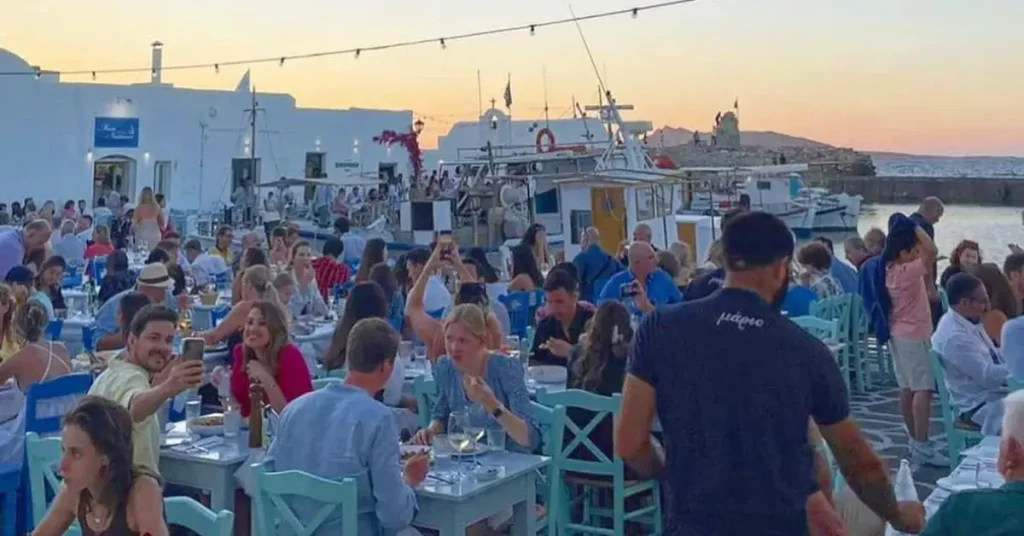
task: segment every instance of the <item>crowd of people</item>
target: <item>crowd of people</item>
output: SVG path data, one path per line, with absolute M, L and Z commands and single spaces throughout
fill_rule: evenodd
M 875 229 L 843 243 L 845 263 L 823 237 L 798 247 L 782 220 L 761 212 L 733 212 L 722 219 L 721 235 L 702 264 L 685 243 L 655 249 L 650 228 L 641 224 L 616 252 L 605 251 L 597 228 L 583 231 L 581 253 L 567 263 L 551 251 L 543 226 L 533 225 L 513 250 L 507 279 L 477 247 L 463 253 L 449 234 L 427 247 L 410 250 L 391 264 L 385 242 L 352 233 L 346 216 L 336 217 L 333 236 L 317 251 L 289 224 L 241 237 L 241 252 L 233 249 L 234 229 L 222 225 L 211 249 L 168 230 L 154 199 L 144 194 L 132 217 L 134 237 L 152 237 L 148 261 L 137 273 L 129 268 L 124 248 L 109 243 L 97 314 L 97 349 L 119 350 L 64 422 L 65 483 L 37 534 L 61 534 L 74 519 L 93 532 L 167 534 L 159 514 L 159 417 L 166 401 L 197 387 L 209 405 L 231 404 L 250 415 L 250 384 L 262 386 L 265 406 L 281 415 L 264 464 L 272 471 L 296 470 L 329 479 L 358 477 L 360 535 L 409 531 L 418 507 L 414 490 L 426 477 L 430 460 L 421 454 L 399 462 L 400 439 L 429 445 L 455 414 L 467 414 L 471 426 L 505 431 L 510 451 L 540 452 L 543 438 L 520 363 L 508 355 L 509 314 L 500 297 L 510 292 L 539 291 L 546 297 L 535 318 L 530 362 L 566 367 L 568 387 L 607 396 L 622 393 L 621 414 L 592 428 L 591 440 L 607 457 L 622 456 L 632 478 L 658 478 L 667 489 L 663 506 L 666 534 L 880 534 L 886 524 L 908 533 L 957 534 L 926 525 L 921 503 L 896 500 L 887 469 L 851 415 L 846 383 L 829 348 L 789 319 L 806 314 L 811 301 L 851 293 L 861 295 L 875 338 L 890 349 L 914 466 L 949 464 L 928 434 L 935 380 L 930 365 L 931 348 L 942 354 L 946 381 L 960 425 L 1003 437 L 1000 467 L 1011 493 L 1024 479 L 1024 402 L 1009 393 L 1008 381 L 1024 367 L 1024 251 L 1013 251 L 993 276 L 976 243 L 958 245 L 943 284 L 937 285 L 935 227 L 943 213 L 942 203 L 929 197 L 913 215 L 894 214 L 886 231 Z M 53 221 L 36 216 L 0 231 L 0 361 L 0 382 L 13 378 L 20 389 L 72 372 L 72 357 L 60 341 L 48 341 L 44 331 L 58 306 L 64 271 L 71 261 L 56 253 L 66 234 L 53 241 Z M 196 334 L 208 344 L 228 344 L 231 366 L 204 387 L 202 362 L 181 360 L 174 352 L 175 340 L 192 332 L 183 321 L 196 295 L 226 278 L 232 302 L 222 322 Z M 311 361 L 290 338 L 297 320 L 329 313 L 339 287 L 348 289 L 328 347 L 314 358 L 328 375 L 344 371 L 344 382 L 314 391 Z M 407 341 L 419 341 L 432 365 L 437 394 L 427 427 L 395 416 L 413 414 L 419 402 L 403 391 L 404 362 L 395 358 Z M 1019 502 L 1004 496 L 950 501 L 939 514 L 946 527 L 965 522 L 949 509 L 990 509 L 1019 520 Z M 474 534 L 506 528 L 510 517 L 502 512 L 473 526 Z M 826 447 L 848 484 L 833 495 Z M 248 497 L 239 494 L 235 520 L 248 520 Z M 591 417 L 573 409 L 568 417 L 582 427 Z M 83 251 L 95 247 L 101 226 L 96 226 Z M 340 516 L 321 527 L 325 534 L 338 529 Z

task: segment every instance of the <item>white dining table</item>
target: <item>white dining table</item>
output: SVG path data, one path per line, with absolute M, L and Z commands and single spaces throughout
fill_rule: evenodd
M 464 457 L 462 464 L 468 474 L 461 479 L 452 474 L 457 468 L 455 462 L 446 457 L 438 457 L 426 480 L 415 489 L 419 506 L 413 525 L 439 531 L 441 536 L 464 535 L 467 527 L 479 521 L 513 508 L 512 534 L 519 536 L 534 536 L 536 532 L 536 501 L 538 472 L 549 464 L 549 457 L 501 451 L 493 451 L 477 455 L 476 460 L 480 467 L 496 469 L 498 475 L 492 479 L 480 479 L 471 473 L 472 463 L 468 457 Z
M 938 480 L 935 488 L 929 495 L 924 502 L 925 511 L 928 518 L 935 514 L 947 498 L 956 492 L 974 489 L 993 488 L 1001 487 L 1005 482 L 1004 478 L 999 473 L 997 467 L 1000 440 L 999 436 L 986 436 L 976 445 L 962 452 L 964 458 L 949 475 Z
M 185 421 L 169 424 L 169 433 L 162 434 L 159 467 L 161 477 L 165 482 L 210 493 L 210 507 L 213 511 L 234 510 L 234 491 L 239 487 L 234 473 L 249 457 L 248 432 L 243 430 L 234 438 L 219 436 L 219 440 L 203 439 L 193 442 L 191 447 L 184 446 L 188 443 L 178 444 L 187 434 Z

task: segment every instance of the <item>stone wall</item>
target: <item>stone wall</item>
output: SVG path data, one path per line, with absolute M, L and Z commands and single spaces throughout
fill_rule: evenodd
M 833 176 L 829 177 L 806 178 L 808 185 L 827 187 L 833 192 L 843 192 L 853 195 L 862 195 L 867 203 L 916 203 L 928 196 L 937 196 L 946 203 L 959 204 L 1013 206 L 1024 206 L 1024 180 L 1004 180 L 988 178 L 946 177 L 880 177 Z

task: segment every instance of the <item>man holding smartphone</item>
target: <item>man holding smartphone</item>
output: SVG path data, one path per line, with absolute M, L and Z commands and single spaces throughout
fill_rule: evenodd
M 202 379 L 203 367 L 202 360 L 184 360 L 172 357 L 172 347 L 179 317 L 175 311 L 161 305 L 151 305 L 142 309 L 133 319 L 127 339 L 127 349 L 122 360 L 111 360 L 107 369 L 96 378 L 88 394 L 104 397 L 127 408 L 134 424 L 133 429 L 134 462 L 159 475 L 159 449 L 160 435 L 158 411 L 167 411 L 163 404 L 182 392 L 200 386 Z

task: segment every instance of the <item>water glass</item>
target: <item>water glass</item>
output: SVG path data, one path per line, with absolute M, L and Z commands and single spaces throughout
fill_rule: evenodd
M 185 407 L 185 413 L 186 425 L 191 434 L 192 422 L 199 417 L 201 413 L 201 399 L 197 397 L 191 397 L 186 400 Z
M 490 451 L 504 451 L 506 447 L 506 431 L 502 428 L 489 428 L 486 433 L 487 445 Z
M 408 361 L 412 358 L 413 354 L 413 345 L 412 341 L 406 340 L 402 340 L 399 345 L 398 352 L 399 358 L 403 360 Z
M 519 355 L 520 345 L 520 338 L 515 335 L 511 335 L 504 338 L 504 346 L 508 348 L 508 351 L 511 357 L 518 359 Z
M 464 476 L 462 465 L 454 456 L 464 454 L 472 448 L 472 439 L 469 432 L 470 422 L 470 417 L 468 412 L 463 412 L 455 411 L 450 413 L 448 421 L 447 436 L 448 441 L 452 448 L 453 461 L 457 462 L 458 478 L 461 480 Z
M 240 430 L 242 419 L 239 409 L 235 407 L 231 407 L 230 409 L 225 408 L 223 423 L 224 436 L 228 438 L 238 437 L 237 436 Z

